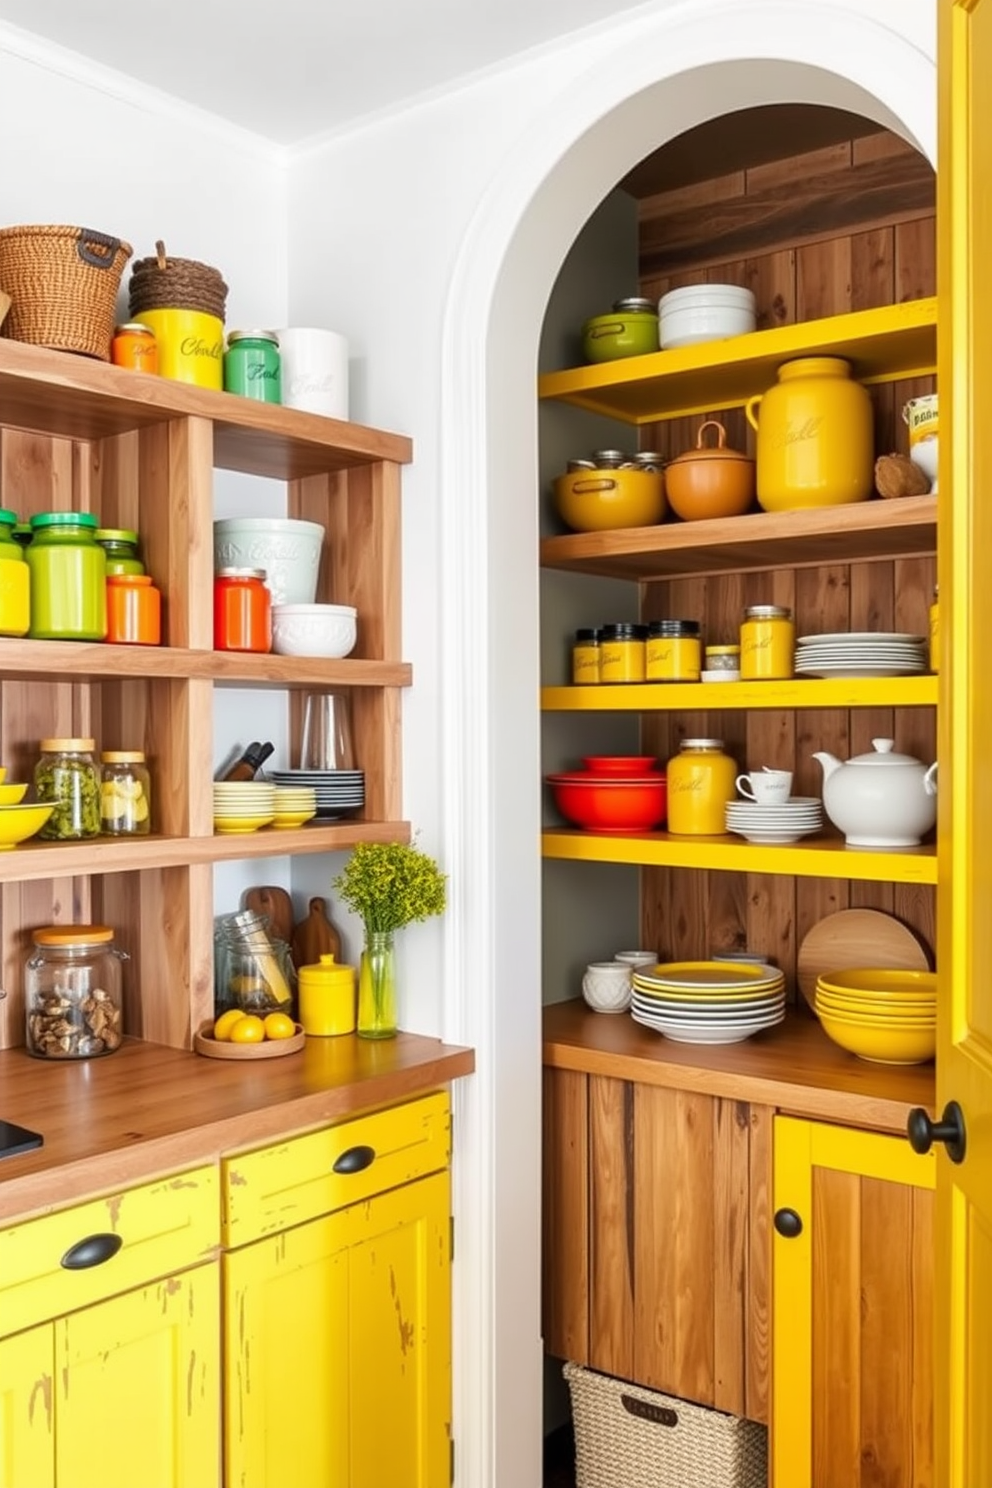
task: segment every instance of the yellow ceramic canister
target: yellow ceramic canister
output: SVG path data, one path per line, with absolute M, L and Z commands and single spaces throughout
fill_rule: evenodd
M 335 1036 L 353 1033 L 356 1027 L 356 972 L 354 967 L 337 963 L 333 954 L 325 953 L 320 956 L 319 963 L 303 966 L 298 969 L 298 985 L 300 1021 L 307 1036 Z
M 791 678 L 794 674 L 795 630 L 791 609 L 774 605 L 757 605 L 746 608 L 740 634 L 740 672 L 742 680 L 765 680 Z
M 223 389 L 224 326 L 219 318 L 201 311 L 180 308 L 142 310 L 132 318 L 148 326 L 154 333 L 158 347 L 159 375 L 203 387 L 219 390 Z
M 736 762 L 725 753 L 722 739 L 696 738 L 682 741 L 679 752 L 667 765 L 668 811 L 667 827 L 670 833 L 684 835 L 721 835 L 726 831 L 725 818 L 726 805 L 736 798 Z
M 701 670 L 700 622 L 687 620 L 660 620 L 649 623 L 645 655 L 645 679 L 649 682 L 699 682 Z
M 598 630 L 592 628 L 581 628 L 575 631 L 575 638 L 572 649 L 572 682 L 576 685 L 597 685 L 600 681 L 600 643 Z
M 851 364 L 840 357 L 805 357 L 788 362 L 778 368 L 778 382 L 764 394 L 749 399 L 745 410 L 749 422 L 757 432 L 757 501 L 767 512 L 847 504 L 867 499 L 873 492 L 874 457 L 872 404 L 865 388 L 851 377 Z
M 600 648 L 599 674 L 601 683 L 617 684 L 645 682 L 645 648 L 647 626 L 628 623 L 618 623 L 601 627 L 599 632 Z

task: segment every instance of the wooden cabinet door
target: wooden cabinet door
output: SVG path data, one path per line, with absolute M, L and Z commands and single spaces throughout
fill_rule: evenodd
M 940 470 L 938 565 L 941 603 L 940 800 L 938 827 L 938 965 L 941 981 L 938 1057 L 938 1111 L 955 1101 L 962 1110 L 967 1142 L 963 1163 L 954 1163 L 944 1152 L 938 1159 L 938 1332 L 937 1457 L 940 1488 L 968 1488 L 992 1482 L 992 1329 L 992 992 L 992 919 L 990 915 L 992 792 L 989 746 L 992 735 L 992 693 L 988 673 L 989 638 L 992 633 L 992 589 L 988 581 L 988 557 L 992 543 L 992 436 L 986 411 L 992 398 L 992 276 L 992 219 L 989 208 L 992 150 L 992 5 L 989 0 L 939 0 L 940 156 L 938 169 Z
M 434 1488 L 450 1480 L 450 1198 L 448 1173 L 443 1172 L 225 1254 L 226 1488 Z
M 55 1322 L 56 1482 L 74 1488 L 210 1488 L 220 1483 L 220 1349 L 219 1266 L 214 1262 L 94 1305 Z
M 545 1346 L 550 1353 L 661 1391 L 764 1422 L 768 1413 L 769 1256 L 768 1220 L 771 1173 L 771 1114 L 763 1108 L 677 1090 L 549 1069 L 545 1073 Z
M 46 1324 L 0 1341 L 0 1488 L 55 1488 L 54 1388 L 54 1341 L 52 1324 Z
M 905 1139 L 778 1116 L 774 1122 L 774 1174 L 772 1488 L 932 1488 L 935 1482 L 933 1450 L 933 1217 L 934 1159 L 914 1155 Z

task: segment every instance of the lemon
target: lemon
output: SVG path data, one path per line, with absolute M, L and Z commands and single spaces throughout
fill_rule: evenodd
M 251 1014 L 242 1014 L 231 1027 L 229 1035 L 230 1042 L 238 1044 L 256 1044 L 265 1040 L 265 1030 L 263 1020 L 258 1016 Z
M 231 1036 L 231 1028 L 245 1015 L 240 1007 L 227 1010 L 216 1019 L 213 1029 L 213 1036 L 216 1040 L 229 1041 Z
M 275 1040 L 286 1039 L 294 1036 L 296 1032 L 296 1026 L 294 1022 L 288 1015 L 278 1012 L 274 1012 L 267 1015 L 264 1020 L 264 1031 L 266 1039 Z

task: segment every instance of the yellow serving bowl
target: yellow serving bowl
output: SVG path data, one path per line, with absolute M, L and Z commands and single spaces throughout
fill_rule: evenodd
M 272 813 L 262 815 L 226 816 L 215 815 L 213 819 L 215 832 L 222 834 L 245 834 L 253 832 L 272 823 L 274 818 Z
M 851 1017 L 857 1020 L 866 1019 L 877 1022 L 915 1020 L 933 1022 L 936 1015 L 936 1004 L 931 1001 L 898 1002 L 894 1000 L 882 1001 L 834 996 L 817 987 L 815 994 L 815 1005 L 843 1017 Z
M 821 1010 L 820 1015 L 821 1024 L 828 1036 L 841 1047 L 866 1061 L 898 1065 L 923 1063 L 933 1059 L 936 1051 L 936 1027 L 905 1027 L 892 1024 L 843 1018 Z
M 28 788 L 27 783 L 21 784 L 9 784 L 0 783 L 0 807 L 5 806 L 19 805 L 23 800 Z
M 898 1003 L 917 999 L 927 1002 L 934 1002 L 937 994 L 937 974 L 931 971 L 865 968 L 823 972 L 818 975 L 818 988 L 830 993 L 867 997 L 875 1002 L 890 998 Z
M 37 834 L 49 819 L 55 809 L 54 804 L 32 804 L 0 805 L 0 851 L 8 850 Z
M 316 814 L 315 808 L 302 811 L 282 812 L 277 810 L 271 822 L 274 829 L 289 829 L 301 826 L 313 818 Z

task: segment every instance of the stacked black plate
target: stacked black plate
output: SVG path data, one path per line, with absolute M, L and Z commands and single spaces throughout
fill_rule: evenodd
M 315 792 L 317 819 L 330 819 L 350 816 L 365 804 L 364 772 L 360 770 L 273 770 L 268 772 L 268 779 L 280 786 L 311 786 Z

